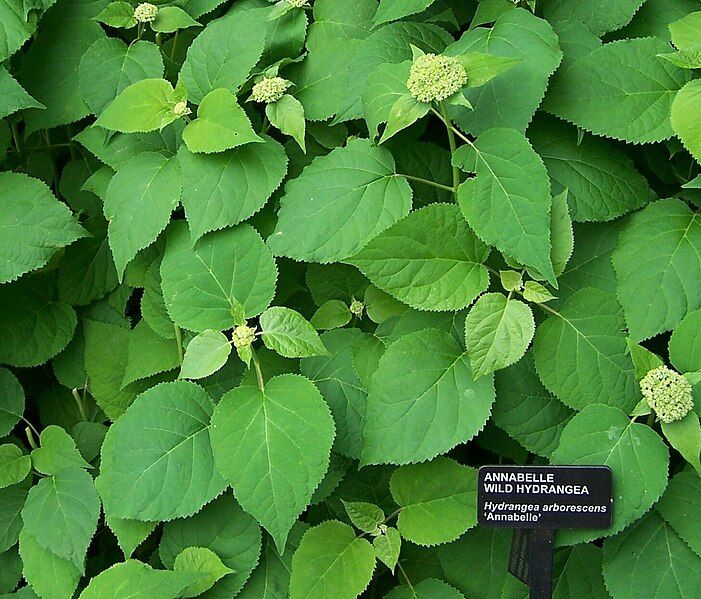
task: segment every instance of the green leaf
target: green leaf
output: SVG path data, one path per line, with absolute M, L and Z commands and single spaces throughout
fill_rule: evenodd
M 130 28 L 136 26 L 138 23 L 134 16 L 134 8 L 129 2 L 123 1 L 115 1 L 109 3 L 94 19 L 111 27 L 120 28 Z
M 124 388 L 141 379 L 177 368 L 180 364 L 179 350 L 176 340 L 165 339 L 152 330 L 145 322 L 141 321 L 129 333 L 126 364 L 121 385 Z
M 420 102 L 408 93 L 404 93 L 398 97 L 391 107 L 389 112 L 385 129 L 379 143 L 383 143 L 400 131 L 410 126 L 430 112 L 430 104 Z
M 33 535 L 24 527 L 19 538 L 19 550 L 23 565 L 23 575 L 29 586 L 33 590 L 42 598 L 51 599 L 60 599 L 73 596 L 81 576 L 81 572 L 71 561 L 65 560 L 43 547 Z
M 415 211 L 379 235 L 348 261 L 359 268 L 376 286 L 414 308 L 426 310 L 458 310 L 468 305 L 481 293 L 486 290 L 489 280 L 489 274 L 483 263 L 489 254 L 488 248 L 471 232 L 455 205 L 433 204 Z
M 17 51 L 30 37 L 34 32 L 34 27 L 32 23 L 28 23 L 19 4 L 9 1 L 4 0 L 0 5 L 0 61 L 4 61 Z
M 374 26 L 376 26 L 393 21 L 398 20 L 411 15 L 422 12 L 428 8 L 436 0 L 381 0 L 373 19 Z
M 701 427 L 697 413 L 692 410 L 685 417 L 680 420 L 669 423 L 661 423 L 662 432 L 669 442 L 684 458 L 689 463 L 695 468 L 697 472 L 701 475 Z
M 477 471 L 444 457 L 439 457 L 430 462 L 403 466 L 393 473 L 390 483 L 392 496 L 401 509 L 397 523 L 397 528 L 404 538 L 414 543 L 422 545 L 434 545 L 453 541 L 477 523 L 476 491 L 477 479 Z
M 368 140 L 356 139 L 324 156 L 318 157 L 295 179 L 287 183 L 275 231 L 268 239 L 268 244 L 276 255 L 307 261 L 323 263 L 342 260 L 353 255 L 371 239 L 409 212 L 411 205 L 411 190 L 406 181 L 396 176 L 393 159 L 387 150 L 372 146 Z
M 77 449 L 74 441 L 64 429 L 58 426 L 52 425 L 45 428 L 40 435 L 40 446 L 31 452 L 31 461 L 35 469 L 46 475 L 55 475 L 65 468 L 91 468 L 92 466 L 85 461 Z
M 663 360 L 656 355 L 640 345 L 627 338 L 628 349 L 636 369 L 636 379 L 639 381 L 650 371 L 664 364 Z
M 168 520 L 193 514 L 225 488 L 225 482 L 215 469 L 210 440 L 209 420 L 214 408 L 212 398 L 198 385 L 184 380 L 157 385 L 142 393 L 108 431 L 101 452 L 101 492 L 106 511 L 118 517 L 145 520 Z M 123 492 L 125 487 L 131 490 L 127 496 Z
M 696 80 L 689 82 L 679 90 L 674 99 L 671 109 L 671 122 L 674 132 L 697 161 L 701 163 L 701 128 L 697 120 L 692 117 L 701 110 L 701 82 Z
M 398 586 L 391 590 L 384 598 L 388 599 L 464 599 L 464 595 L 444 581 L 433 578 L 427 578 L 415 584 Z
M 25 455 L 20 447 L 11 443 L 0 445 L 0 489 L 19 483 L 25 479 L 31 470 L 32 460 L 29 455 Z
M 658 503 L 656 509 L 682 539 L 697 555 L 701 557 L 701 532 L 697 526 L 698 518 L 701 513 L 701 479 L 698 474 L 690 469 L 686 469 L 670 479 L 666 492 Z
M 267 136 L 263 136 L 265 143 L 248 144 L 233 150 L 211 155 L 190 153 L 183 145 L 178 153 L 183 179 L 183 189 L 182 200 L 193 239 L 197 240 L 207 232 L 236 224 L 247 219 L 263 207 L 271 195 L 279 186 L 287 171 L 287 158 L 281 145 Z
M 402 540 L 399 531 L 393 527 L 388 527 L 383 533 L 373 539 L 373 546 L 375 550 L 376 558 L 386 565 L 393 573 L 398 561 L 401 549 L 401 544 Z
M 224 88 L 236 92 L 247 79 L 251 70 L 259 60 L 264 49 L 266 22 L 254 11 L 248 11 L 211 21 L 190 46 L 179 76 L 188 91 L 189 99 L 196 104 L 200 103 L 206 95 L 218 88 Z M 191 14 L 196 15 L 188 5 Z
M 555 298 L 547 288 L 535 281 L 526 281 L 523 291 L 523 296 L 525 300 L 535 303 L 542 304 L 557 298 Z
M 253 142 L 265 141 L 255 133 L 245 112 L 238 104 L 235 95 L 226 89 L 220 88 L 212 91 L 203 98 L 198 109 L 197 118 L 186 126 L 183 132 L 183 138 L 190 152 L 217 153 Z
M 379 324 L 393 317 L 401 314 L 407 310 L 407 306 L 373 285 L 369 285 L 366 290 L 364 298 L 364 302 L 368 317 L 374 322 Z
M 653 203 L 631 217 L 621 232 L 617 249 L 613 253 L 612 260 L 616 274 L 618 298 L 624 310 L 627 325 L 633 340 L 640 341 L 674 328 L 687 313 L 701 307 L 701 288 L 691 282 L 701 278 L 701 220 L 679 199 L 668 199 Z
M 172 33 L 182 29 L 195 26 L 200 26 L 200 23 L 193 19 L 187 12 L 176 6 L 166 6 L 159 9 L 156 19 L 150 24 L 153 31 L 164 33 Z
M 194 597 L 199 595 L 210 589 L 220 579 L 233 571 L 222 563 L 221 559 L 210 549 L 203 547 L 188 547 L 175 557 L 173 568 L 176 573 L 177 572 L 200 574 L 201 578 L 184 589 L 181 593 L 181 597 Z
M 508 368 L 497 373 L 495 378 L 496 400 L 493 409 L 493 422 L 528 450 L 541 456 L 548 457 L 557 446 L 563 429 L 575 412 L 567 407 L 545 389 L 536 374 L 531 350 L 519 361 Z
M 332 412 L 336 427 L 336 436 L 334 444 L 334 451 L 349 457 L 358 458 L 363 445 L 362 436 L 363 419 L 365 418 L 367 393 L 365 385 L 359 376 L 353 360 L 353 348 L 365 337 L 358 329 L 342 329 L 321 334 L 321 341 L 329 353 L 316 357 L 303 358 L 300 363 L 300 372 L 317 385 Z
M 701 12 L 693 12 L 680 19 L 669 24 L 669 29 L 671 36 L 672 43 L 680 50 L 689 50 L 698 49 L 701 44 L 699 37 L 701 30 Z
M 342 502 L 349 519 L 357 528 L 366 533 L 379 534 L 380 531 L 379 526 L 385 519 L 385 515 L 381 508 L 373 504 L 365 502 L 346 502 L 342 500 Z
M 0 118 L 3 118 L 20 110 L 31 108 L 46 108 L 43 104 L 37 101 L 28 94 L 24 89 L 12 76 L 5 68 L 0 67 Z
M 550 117 L 537 116 L 528 131 L 528 136 L 535 150 L 541 157 L 547 169 L 554 193 L 561 193 L 565 188 L 572 218 L 576 221 L 606 221 L 638 208 L 655 199 L 655 195 L 646 180 L 636 169 L 631 159 L 612 142 L 592 135 L 585 135 L 580 142 L 576 128 Z
M 494 397 L 493 379 L 489 375 L 473 381 L 468 356 L 449 334 L 435 329 L 427 329 L 406 335 L 390 346 L 380 360 L 370 386 L 364 432 L 364 443 L 361 464 L 392 463 L 402 464 L 430 459 L 449 450 L 457 444 L 467 442 L 480 431 L 488 419 Z
M 650 427 L 633 422 L 619 409 L 603 405 L 589 405 L 572 418 L 563 431 L 558 447 L 550 457 L 554 464 L 588 465 L 608 465 L 612 470 L 615 483 L 613 502 L 613 525 L 607 529 L 579 529 L 563 530 L 559 532 L 559 544 L 572 544 L 592 540 L 599 537 L 614 535 L 646 513 L 662 494 L 667 484 L 667 470 L 669 462 L 668 450 L 658 435 Z
M 669 355 L 671 362 L 678 371 L 683 372 L 691 372 L 701 370 L 701 310 L 696 310 L 687 314 L 683 320 L 677 325 L 672 334 L 669 341 Z
M 583 3 L 576 0 L 552 0 L 544 5 L 544 16 L 549 22 L 578 20 L 587 25 L 592 32 L 598 35 L 619 29 L 629 23 L 645 0 L 593 0 Z
M 508 299 L 501 293 L 489 293 L 481 296 L 470 310 L 465 323 L 465 338 L 474 377 L 479 377 L 504 368 L 521 359 L 533 337 L 535 326 L 531 309 L 525 304 L 517 300 Z
M 120 280 L 128 263 L 135 257 L 138 252 L 153 243 L 169 222 L 171 214 L 179 202 L 182 189 L 180 170 L 176 159 L 166 157 L 159 153 L 147 152 L 134 157 L 121 168 L 112 179 L 107 189 L 104 205 L 104 213 L 109 223 L 108 232 L 110 245 Z
M 0 490 L 0 548 L 3 552 L 7 551 L 18 542 L 23 524 L 20 514 L 26 500 L 28 489 L 23 485 L 14 485 Z
M 349 323 L 352 316 L 346 303 L 340 300 L 329 300 L 320 306 L 311 318 L 310 322 L 315 329 L 324 330 L 328 330 L 342 327 Z
M 0 368 L 0 437 L 4 437 L 8 435 L 23 416 L 25 405 L 25 397 L 23 388 L 17 379 L 10 370 L 4 368 Z
M 3 208 L 0 214 L 0 284 L 12 281 L 21 275 L 44 266 L 59 248 L 67 246 L 86 234 L 66 206 L 55 198 L 49 187 L 40 181 L 18 173 L 5 172 L 0 174 L 0 195 L 3 199 Z
M 24 112 L 26 134 L 42 129 L 48 129 L 80 120 L 89 114 L 90 109 L 83 100 L 79 74 L 79 67 L 83 55 L 92 44 L 106 35 L 98 23 L 90 20 L 93 14 L 81 14 L 81 11 L 99 9 L 100 3 L 78 1 L 65 4 L 58 10 L 52 10 L 42 19 L 39 33 L 22 58 L 19 80 L 28 93 L 47 108 L 32 108 Z M 8 4 L 6 0 L 0 4 Z
M 231 345 L 229 341 L 221 332 L 212 330 L 205 330 L 194 337 L 187 346 L 180 371 L 180 378 L 198 379 L 209 376 L 221 368 L 226 362 L 231 351 Z
M 326 349 L 313 326 L 297 312 L 288 308 L 276 306 L 269 308 L 260 315 L 259 322 L 262 331 L 261 337 L 266 347 L 275 351 L 284 357 L 296 358 L 327 354 Z
M 283 133 L 292 136 L 303 151 L 306 152 L 305 137 L 305 121 L 304 108 L 298 100 L 289 94 L 285 94 L 277 102 L 271 103 L 266 106 L 266 114 L 271 124 Z
M 110 514 L 105 514 L 105 521 L 117 538 L 120 547 L 127 560 L 141 544 L 153 531 L 157 527 L 157 522 L 144 522 L 137 520 L 119 518 Z M 101 478 L 96 478 L 96 485 L 99 491 Z
M 83 97 L 92 112 L 99 115 L 111 101 L 129 86 L 143 79 L 163 77 L 164 68 L 163 59 L 157 45 L 144 41 L 137 41 L 128 46 L 119 39 L 105 37 L 93 43 L 81 59 L 79 74 Z
M 462 146 L 453 158 L 453 163 L 468 172 L 476 172 L 476 178 L 465 181 L 458 189 L 458 200 L 464 216 L 480 238 L 521 263 L 536 269 L 552 283 L 555 277 L 551 261 L 550 224 L 550 186 L 547 173 L 541 159 L 533 150 L 525 136 L 516 130 L 497 128 L 483 133 L 474 144 Z
M 412 63 L 410 60 L 399 63 L 387 63 L 381 64 L 368 76 L 366 87 L 362 95 L 364 117 L 367 123 L 370 137 L 375 138 L 379 131 L 380 124 L 387 122 L 390 116 L 390 112 L 396 101 L 408 93 L 406 84 Z
M 615 41 L 598 48 L 578 60 L 571 66 L 560 73 L 544 104 L 545 109 L 593 133 L 634 143 L 643 143 L 665 140 L 673 134 L 669 116 L 674 95 L 689 79 L 689 74 L 655 55 L 670 49 L 667 44 L 655 37 Z
M 575 409 L 581 409 L 592 403 L 599 403 L 617 407 L 626 412 L 630 411 L 639 400 L 635 368 L 627 349 L 622 310 L 612 295 L 598 290 L 587 288 L 574 293 L 557 313 L 538 326 L 534 342 L 534 355 L 537 372 L 546 387 L 566 404 Z
M 218 470 L 223 474 L 243 508 L 254 516 L 274 538 L 278 551 L 282 551 L 289 532 L 298 516 L 306 506 L 328 467 L 330 451 L 334 435 L 334 426 L 331 414 L 321 395 L 312 382 L 302 376 L 287 374 L 271 378 L 262 389 L 246 386 L 234 389 L 225 395 L 217 406 L 212 421 L 212 441 Z M 242 463 L 248 464 L 245 469 L 239 468 Z
M 467 88 L 476 87 L 481 87 L 502 73 L 507 71 L 522 61 L 518 58 L 501 57 L 479 52 L 467 52 L 456 56 L 457 60 L 462 64 L 468 74 L 468 79 Z
M 317 597 L 321 599 L 354 599 L 365 589 L 371 579 L 375 564 L 374 548 L 367 540 L 356 537 L 354 530 L 350 526 L 331 519 L 307 531 L 292 559 L 292 572 L 290 584 L 290 599 L 304 599 L 308 597 Z
M 473 107 L 473 111 L 459 106 L 452 110 L 458 125 L 464 130 L 476 136 L 494 127 L 508 127 L 524 132 L 545 94 L 549 78 L 558 66 L 562 58 L 557 36 L 549 23 L 521 8 L 513 10 L 509 9 L 498 17 L 492 28 L 478 27 L 469 30 L 445 51 L 447 55 L 458 56 L 467 52 L 478 52 L 500 57 L 521 60 L 511 69 L 480 87 L 463 90 L 464 95 Z
M 193 245 L 185 223 L 181 221 L 173 224 L 168 232 L 166 251 L 161 265 L 162 289 L 169 315 L 180 326 L 198 332 L 211 329 L 224 330 L 241 323 L 241 319 L 256 316 L 266 309 L 274 296 L 277 273 L 274 259 L 258 234 L 250 225 L 244 224 L 211 233 L 200 239 Z
M 218 598 L 233 597 L 239 592 L 257 564 L 261 548 L 261 531 L 253 517 L 244 512 L 230 493 L 226 493 L 204 507 L 195 515 L 185 519 L 177 519 L 165 525 L 159 548 L 160 558 L 167 567 L 172 567 L 176 557 L 182 551 L 190 546 L 205 547 L 213 551 L 232 572 L 219 580 L 205 597 Z
M 41 479 L 30 491 L 22 512 L 24 530 L 45 550 L 70 563 L 83 574 L 87 549 L 95 532 L 100 512 L 100 501 L 94 486 L 92 478 L 83 468 L 71 467 L 62 470 L 54 475 Z
M 77 322 L 76 315 L 72 307 L 67 304 L 54 299 L 52 282 L 43 277 L 29 278 L 25 277 L 14 283 L 0 285 L 0 358 L 0 363 L 21 367 L 37 366 L 49 360 L 65 348 L 73 336 Z
M 643 520 L 604 544 L 604 560 L 603 571 L 607 588 L 614 596 L 626 599 L 644 596 L 653 597 L 694 596 L 701 583 L 701 561 L 663 519 L 656 512 L 652 512 Z
M 89 584 L 82 592 L 79 599 L 120 599 L 124 597 L 129 597 L 135 599 L 175 599 L 182 596 L 182 592 L 199 577 L 191 573 L 156 570 L 144 563 L 134 560 L 128 560 L 125 562 L 116 564 L 105 570 L 90 580 Z
M 174 89 L 168 81 L 158 78 L 149 78 L 138 81 L 127 87 L 104 109 L 95 123 L 95 125 L 108 129 L 126 133 L 147 132 L 162 128 L 179 118 L 171 111 L 176 102 Z

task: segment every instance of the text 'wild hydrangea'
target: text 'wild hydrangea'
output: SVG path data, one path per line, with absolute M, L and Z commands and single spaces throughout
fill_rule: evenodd
M 661 366 L 648 372 L 639 384 L 644 397 L 648 404 L 655 412 L 662 422 L 668 423 L 680 420 L 688 414 L 693 407 L 692 385 L 684 376 L 665 366 Z
M 281 77 L 274 77 L 270 78 L 266 77 L 252 87 L 252 92 L 251 99 L 256 102 L 263 103 L 273 103 L 279 101 L 291 85 L 291 82 Z
M 409 77 L 407 81 L 407 87 L 412 96 L 421 102 L 428 103 L 435 101 L 439 102 L 448 98 L 461 89 L 467 82 L 468 76 L 464 68 L 456 58 L 429 53 L 418 57 L 411 66 Z
M 137 22 L 142 23 L 149 23 L 155 21 L 159 10 L 158 7 L 150 3 L 140 3 L 135 9 L 133 15 Z

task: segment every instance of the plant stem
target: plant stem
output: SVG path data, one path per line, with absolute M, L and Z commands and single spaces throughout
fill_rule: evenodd
M 264 392 L 265 384 L 263 376 L 258 357 L 253 349 L 251 348 L 252 359 L 256 373 L 259 388 Z
M 88 421 L 85 410 L 84 405 L 77 388 L 72 388 L 72 394 L 75 400 L 79 410 L 81 417 L 83 421 Z
M 13 137 L 14 145 L 16 150 L 18 154 L 22 154 L 22 140 L 20 136 L 19 129 L 17 122 L 12 122 L 11 126 Z
M 39 434 L 38 430 L 34 427 L 30 421 L 23 416 L 21 418 L 36 435 L 39 436 Z
M 399 174 L 398 172 L 397 176 L 405 177 L 406 179 L 420 183 L 436 187 L 437 188 L 452 192 L 455 190 L 452 187 L 438 183 L 433 181 L 410 175 L 404 174 Z
M 401 564 L 398 560 L 397 565 L 397 567 L 404 578 L 407 584 L 411 590 L 414 597 L 416 594 L 413 586 L 405 571 L 401 565 Z
M 440 115 L 446 126 L 446 127 L 451 155 L 451 159 L 457 149 L 457 145 L 454 131 L 449 119 L 446 106 L 444 102 L 440 102 L 441 115 Z M 457 190 L 460 183 L 460 175 L 458 167 L 452 164 L 452 160 L 451 160 L 453 184 L 453 193 L 457 195 Z
M 655 424 L 656 417 L 655 413 L 653 410 L 648 416 L 646 424 L 649 426 L 653 426 L 654 422 Z
M 169 57 L 171 61 L 174 61 L 174 57 L 177 45 L 178 40 L 178 36 L 179 30 L 176 30 L 175 34 L 172 41 L 172 45 L 170 55 Z
M 32 449 L 37 449 L 38 447 L 37 443 L 32 432 L 32 428 L 26 426 L 25 431 L 26 436 L 29 444 Z
M 177 345 L 179 364 L 182 365 L 184 356 L 182 340 L 182 335 L 181 330 L 177 324 L 174 324 L 175 336 Z

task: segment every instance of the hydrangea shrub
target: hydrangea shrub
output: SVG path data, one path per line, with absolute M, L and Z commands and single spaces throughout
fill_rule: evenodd
M 209 599 L 524 598 L 528 589 L 507 572 L 510 532 L 476 527 L 476 472 L 481 464 L 607 464 L 614 473 L 614 514 L 610 530 L 558 530 L 554 567 L 555 598 L 683 599 L 698 596 L 701 580 L 701 218 L 701 5 L 695 0 L 153 0 L 0 0 L 0 597 L 68 599 L 205 597 Z

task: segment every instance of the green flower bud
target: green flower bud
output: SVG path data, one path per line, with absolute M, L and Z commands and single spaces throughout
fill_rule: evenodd
M 364 304 L 360 301 L 356 300 L 353 300 L 350 305 L 349 309 L 351 313 L 359 317 L 361 317 L 363 313 L 364 308 Z
M 277 77 L 267 78 L 267 76 L 253 86 L 252 91 L 251 99 L 256 102 L 263 103 L 273 103 L 279 101 L 291 85 L 291 82 L 281 77 Z
M 693 409 L 692 385 L 685 377 L 665 366 L 660 366 L 648 372 L 640 382 L 641 391 L 647 403 L 654 411 L 662 422 L 668 423 L 680 420 L 686 416 Z
M 246 325 L 242 325 L 234 328 L 232 338 L 234 346 L 238 349 L 250 346 L 255 339 L 255 329 Z
M 158 12 L 158 7 L 150 3 L 141 3 L 135 8 L 133 17 L 140 23 L 145 23 L 152 22 L 156 19 Z
M 464 68 L 456 58 L 429 53 L 421 56 L 416 59 L 411 67 L 409 77 L 407 81 L 407 87 L 412 96 L 420 102 L 429 103 L 433 101 L 441 101 L 451 96 L 458 91 L 467 83 L 468 77 Z
M 172 109 L 173 115 L 179 118 L 187 115 L 191 114 L 191 111 L 188 107 L 186 101 L 180 101 L 175 104 Z
M 293 7 L 294 8 L 301 8 L 308 7 L 310 6 L 308 0 L 287 0 L 287 3 Z

